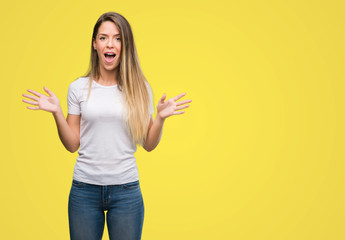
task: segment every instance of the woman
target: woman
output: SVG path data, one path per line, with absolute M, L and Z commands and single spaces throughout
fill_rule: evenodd
M 58 97 L 46 87 L 43 88 L 49 96 L 28 89 L 33 95 L 22 94 L 34 101 L 22 100 L 36 107 L 26 107 L 33 110 L 44 110 L 52 113 L 57 126 L 60 139 L 67 150 L 71 152 L 77 151 L 80 145 L 79 154 L 74 169 L 68 205 L 69 226 L 71 239 L 78 240 L 91 240 L 102 239 L 106 214 L 107 225 L 110 239 L 136 240 L 141 238 L 144 215 L 144 206 L 139 181 L 138 169 L 134 155 L 139 144 L 148 152 L 156 148 L 160 140 L 165 119 L 170 116 L 185 113 L 180 110 L 188 107 L 191 100 L 176 101 L 186 95 L 184 93 L 165 101 L 166 95 L 162 96 L 157 105 L 157 116 L 153 121 L 152 91 L 141 70 L 130 25 L 122 15 L 114 12 L 108 12 L 101 15 L 94 27 L 92 38 L 90 70 L 87 75 L 79 78 L 70 84 L 68 90 L 68 114 L 65 120 Z

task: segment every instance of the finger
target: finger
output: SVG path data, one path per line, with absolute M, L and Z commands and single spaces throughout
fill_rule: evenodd
M 28 89 L 27 91 L 30 92 L 39 97 L 41 97 L 43 94 L 37 92 L 33 90 Z
M 37 97 L 25 94 L 22 94 L 22 96 L 29 98 L 33 100 L 34 100 L 38 101 L 39 97 L 38 99 Z
M 38 103 L 36 102 L 23 99 L 23 103 L 24 102 L 34 105 L 38 105 Z
M 175 112 L 172 114 L 177 115 L 185 113 L 185 111 L 177 111 L 179 112 Z
M 177 103 L 176 106 L 182 105 L 188 103 L 192 102 L 192 100 L 182 100 L 184 101 L 175 102 Z
M 166 98 L 166 94 L 164 93 L 160 100 L 161 103 L 164 103 L 164 101 Z
M 33 110 L 39 110 L 41 108 L 37 107 L 32 107 L 28 106 L 27 108 Z
M 188 107 L 190 106 L 188 105 L 184 106 L 181 106 L 176 108 L 176 110 L 180 110 Z
M 172 98 L 174 101 L 175 101 L 181 98 L 187 94 L 185 93 L 181 93 L 183 94 L 180 94 Z
M 50 91 L 47 87 L 44 86 L 44 90 L 50 95 L 48 96 L 53 96 L 54 94 L 54 93 Z

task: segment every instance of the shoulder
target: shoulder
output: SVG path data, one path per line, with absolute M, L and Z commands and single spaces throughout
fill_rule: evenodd
M 87 86 L 89 82 L 89 77 L 80 77 L 78 78 L 69 84 L 69 88 L 74 89 L 81 89 Z

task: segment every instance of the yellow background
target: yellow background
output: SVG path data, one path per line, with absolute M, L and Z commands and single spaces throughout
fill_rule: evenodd
M 328 239 L 345 239 L 344 110 L 345 8 L 343 1 L 199 1 L 53 1 L 5 1 L 0 7 L 1 45 L 1 172 L 0 239 L 69 239 L 67 207 L 76 155 L 65 150 L 59 139 L 53 116 L 48 112 L 28 110 L 21 95 L 29 88 L 42 93 L 45 85 L 57 95 L 67 115 L 67 85 L 86 72 L 89 62 L 93 26 L 101 14 L 108 11 L 114 11 L 124 15 L 131 24 L 142 68 L 153 89 L 155 105 L 164 92 L 169 98 L 184 92 L 188 93 L 183 99 L 193 99 L 185 114 L 169 117 L 165 123 L 161 142 L 153 152 L 148 153 L 140 147 L 136 153 L 145 208 L 145 216 L 142 240 L 209 239 L 266 239 Z M 102 239 L 109 239 L 106 227 Z

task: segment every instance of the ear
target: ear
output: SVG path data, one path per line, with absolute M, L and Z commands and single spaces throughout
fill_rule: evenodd
M 93 47 L 95 50 L 96 47 L 96 43 L 94 39 L 93 41 Z

